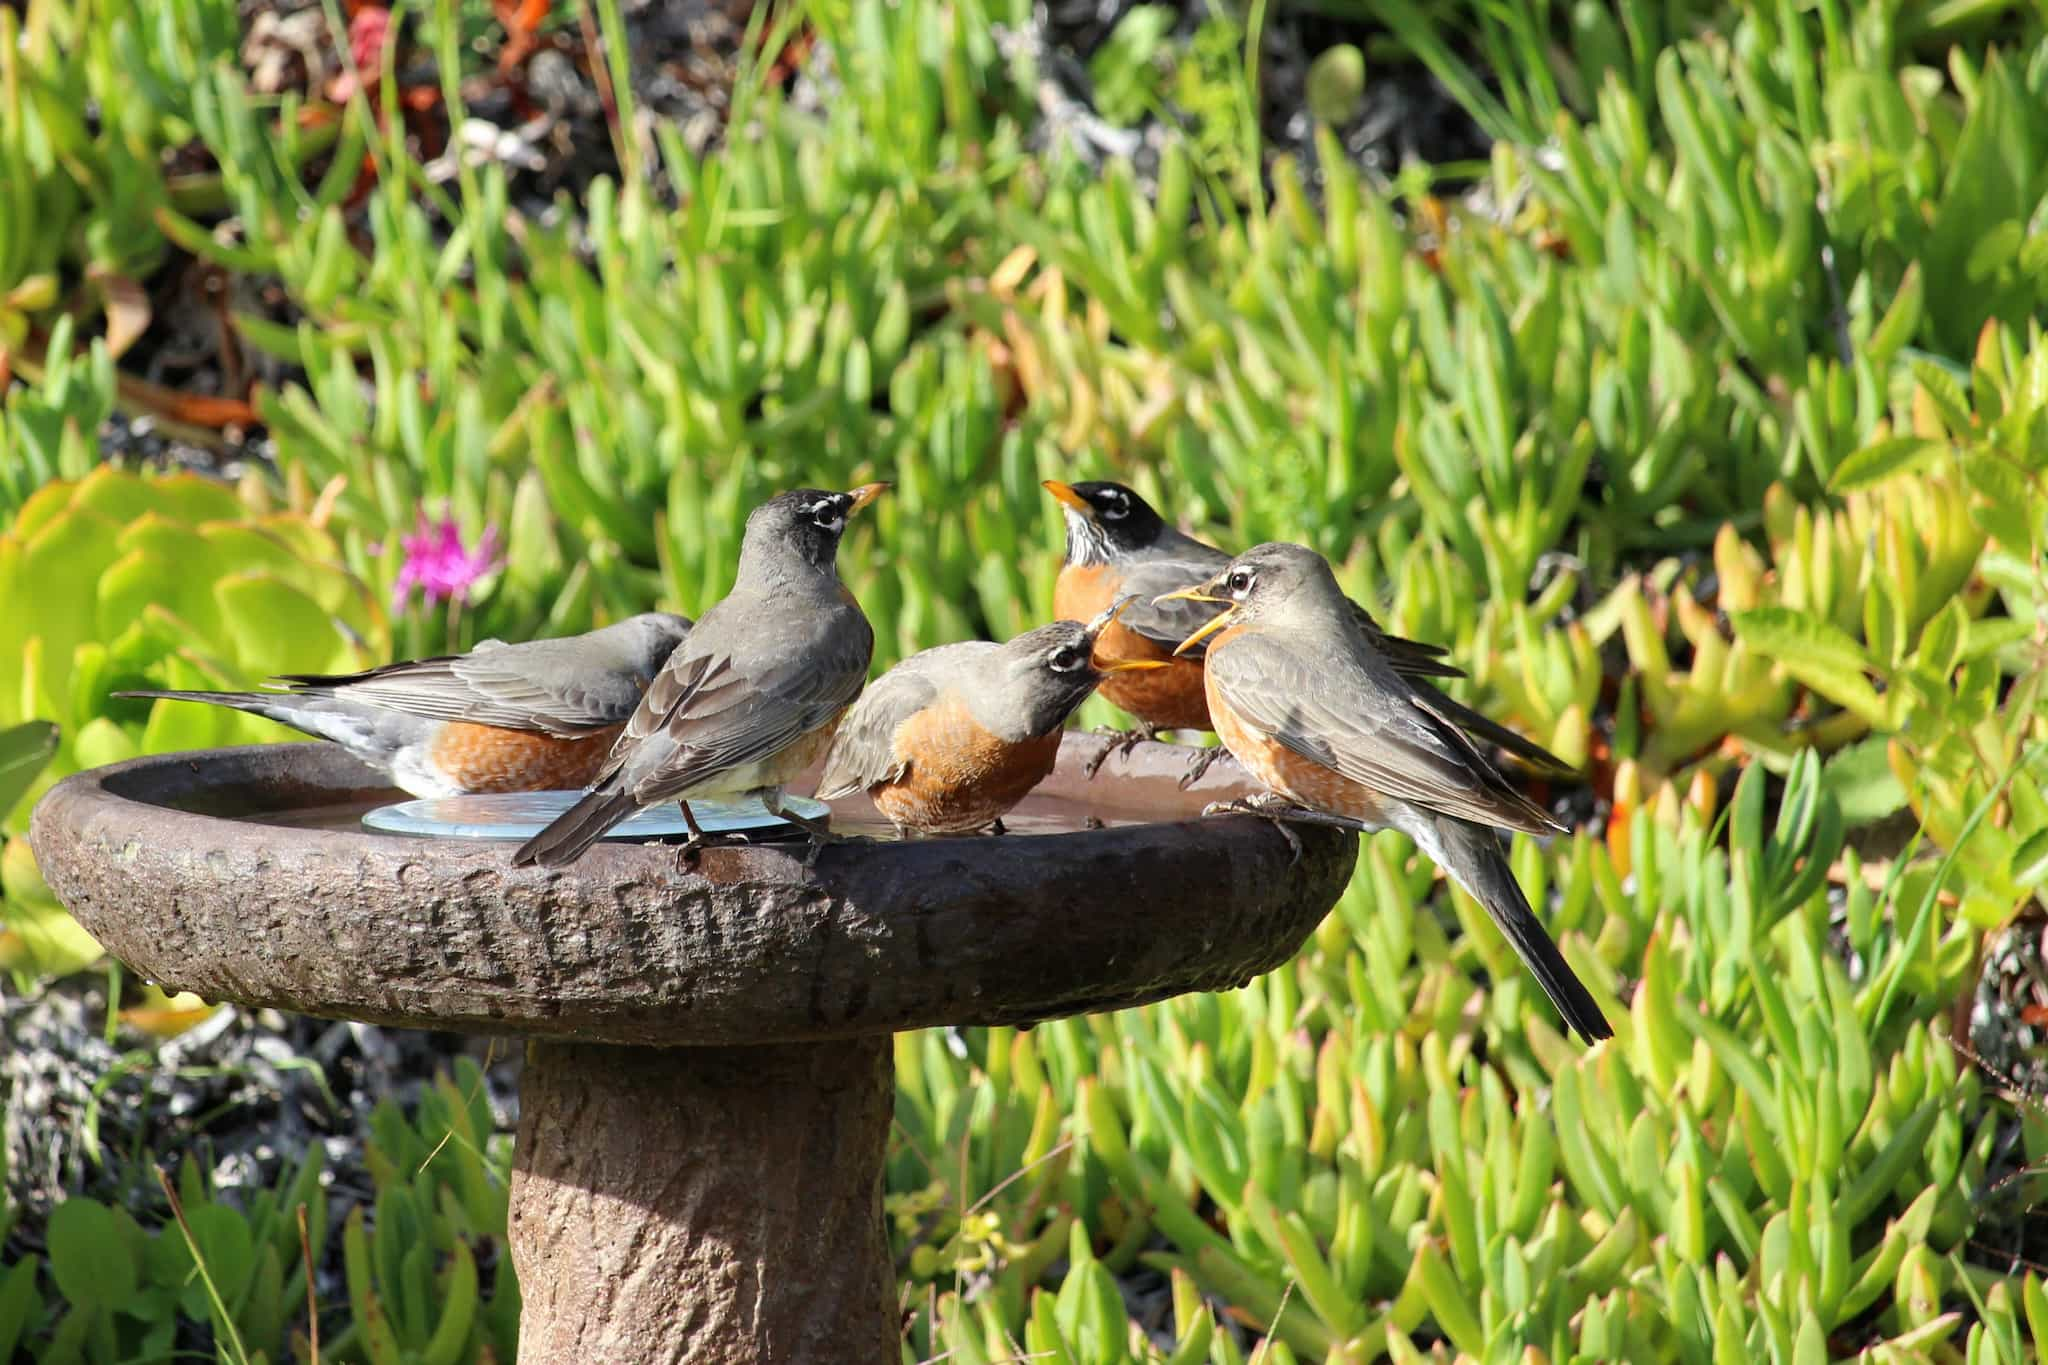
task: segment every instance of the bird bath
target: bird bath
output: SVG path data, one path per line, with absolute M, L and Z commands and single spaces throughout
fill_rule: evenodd
M 1070 733 L 1055 771 L 1000 836 L 831 845 L 806 875 L 800 843 L 708 848 L 691 868 L 673 845 L 603 842 L 568 868 L 511 867 L 509 842 L 406 837 L 363 830 L 360 811 L 395 798 L 370 771 L 330 744 L 275 745 L 146 758 L 74 775 L 36 806 L 30 837 L 45 880 L 106 948 L 148 979 L 214 999 L 390 1025 L 522 1036 L 528 1040 L 512 1186 L 510 1242 L 522 1289 L 522 1362 L 896 1361 L 899 1324 L 879 1186 L 893 1107 L 892 1033 L 932 1025 L 1015 1025 L 1236 986 L 1287 961 L 1341 893 L 1356 860 L 1354 835 L 1302 826 L 1296 864 L 1284 834 L 1258 817 L 1194 818 L 1206 802 L 1241 794 L 1239 770 L 1220 763 L 1190 792 L 1176 788 L 1188 751 L 1149 743 L 1082 777 L 1098 739 Z M 870 829 L 865 800 L 835 804 L 835 828 Z

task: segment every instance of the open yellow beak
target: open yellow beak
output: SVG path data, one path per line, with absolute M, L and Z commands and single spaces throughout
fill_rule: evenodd
M 1182 655 L 1208 637 L 1220 631 L 1232 622 L 1237 608 L 1233 603 L 1229 608 L 1212 619 L 1176 646 L 1173 652 L 1176 657 Z M 1200 598 L 1192 600 L 1218 600 L 1213 598 Z
M 1104 630 L 1126 609 L 1138 599 L 1139 594 L 1127 593 L 1119 596 L 1106 608 L 1084 625 L 1084 635 L 1092 644 L 1096 637 Z
M 851 511 L 859 511 L 891 487 L 890 483 L 885 481 L 869 483 L 848 491 L 846 495 L 852 499 Z
M 1092 519 L 1094 515 L 1093 507 L 1071 485 L 1055 480 L 1046 480 L 1041 482 L 1043 488 L 1061 503 Z
M 1124 594 L 1084 626 L 1084 634 L 1092 649 L 1097 637 L 1124 610 L 1138 599 L 1138 594 Z M 1167 660 L 1133 660 L 1106 665 L 1096 665 L 1098 671 L 1105 674 L 1127 671 L 1136 671 L 1166 667 Z

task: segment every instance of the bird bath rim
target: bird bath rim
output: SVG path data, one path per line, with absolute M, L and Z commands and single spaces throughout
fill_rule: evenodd
M 1238 985 L 1287 961 L 1341 893 L 1355 863 L 1355 835 L 1303 827 L 1299 863 L 1271 822 L 1249 817 L 1197 818 L 1203 803 L 1242 791 L 1221 764 L 1189 793 L 1175 786 L 1190 751 L 1150 742 L 1108 762 L 1092 783 L 1079 771 L 1101 740 L 1070 732 L 1045 791 L 1161 818 L 1101 829 L 828 846 L 807 875 L 797 846 L 713 847 L 690 869 L 672 845 L 605 842 L 565 869 L 512 868 L 509 844 L 282 825 L 233 817 L 258 809 L 370 801 L 388 791 L 375 773 L 331 744 L 272 745 L 148 757 L 70 776 L 43 798 L 30 836 L 46 881 L 108 950 L 150 979 L 209 998 L 393 1025 L 631 1045 L 704 1046 L 871 1036 L 937 1024 L 1019 1024 Z

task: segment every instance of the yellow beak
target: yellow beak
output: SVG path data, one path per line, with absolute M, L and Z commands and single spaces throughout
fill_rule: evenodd
M 1118 598 L 1107 608 L 1085 625 L 1084 634 L 1092 650 L 1097 637 L 1124 610 L 1139 598 L 1137 594 L 1124 594 Z M 1168 665 L 1166 660 L 1134 660 L 1106 665 L 1096 665 L 1098 671 L 1105 674 L 1119 672 L 1160 668 Z
M 1208 637 L 1220 631 L 1232 622 L 1236 611 L 1234 604 L 1212 619 L 1176 646 L 1173 652 L 1175 656 L 1180 656 Z
M 1084 635 L 1091 643 L 1104 630 L 1129 606 L 1138 599 L 1138 594 L 1127 593 L 1119 596 L 1110 605 L 1084 625 Z
M 1156 596 L 1153 600 L 1154 604 L 1175 600 L 1182 600 L 1217 603 L 1224 603 L 1230 600 L 1205 593 L 1201 590 L 1208 584 L 1194 584 L 1187 588 Z
M 1095 515 L 1092 507 L 1085 498 L 1070 485 L 1056 480 L 1046 480 L 1041 482 L 1043 488 L 1061 503 L 1092 519 Z
M 887 482 L 873 482 L 848 491 L 847 496 L 852 499 L 851 511 L 859 511 L 892 486 Z

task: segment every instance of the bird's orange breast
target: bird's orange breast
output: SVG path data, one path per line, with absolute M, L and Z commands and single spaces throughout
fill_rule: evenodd
M 1160 729 L 1211 729 L 1200 658 L 1175 658 L 1170 649 L 1114 621 L 1099 634 L 1093 653 L 1099 662 L 1168 661 L 1168 667 L 1111 674 L 1097 688 L 1102 697 L 1141 720 Z M 1104 564 L 1064 568 L 1056 581 L 1054 606 L 1056 618 L 1086 622 L 1108 608 L 1120 592 L 1120 576 L 1113 566 Z
M 571 738 L 479 724 L 453 722 L 442 725 L 427 754 L 430 765 L 449 781 L 469 793 L 494 793 L 568 789 L 586 786 L 601 768 L 622 725 Z
M 1059 732 L 1019 742 L 1005 741 L 982 726 L 958 697 L 944 697 L 910 717 L 898 727 L 892 743 L 897 759 L 909 765 L 902 779 L 873 788 L 869 794 L 882 814 L 900 827 L 926 833 L 962 832 L 984 827 L 1013 807 L 1053 770 L 1059 747 Z
M 1383 803 L 1379 795 L 1328 767 L 1291 750 L 1275 738 L 1251 727 L 1235 712 L 1212 680 L 1206 686 L 1209 711 L 1219 739 L 1243 768 L 1266 787 L 1302 805 L 1377 825 L 1382 823 Z M 1211 638 L 1209 656 L 1214 658 L 1248 628 L 1232 625 Z

